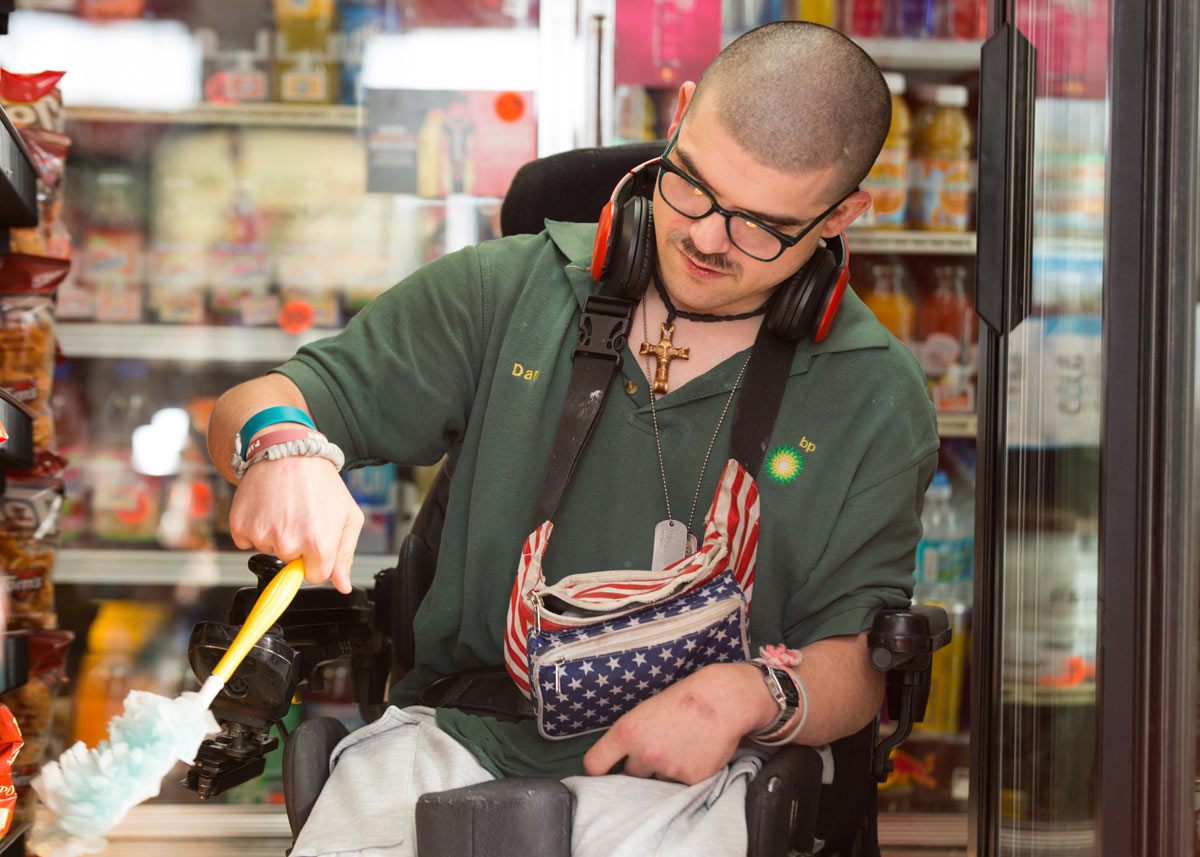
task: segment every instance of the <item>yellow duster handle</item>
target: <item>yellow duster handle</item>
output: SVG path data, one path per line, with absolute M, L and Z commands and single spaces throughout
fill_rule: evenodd
M 300 558 L 290 562 L 276 574 L 262 592 L 230 647 L 212 672 L 224 682 L 228 682 L 244 658 L 289 605 L 304 580 L 304 566 Z

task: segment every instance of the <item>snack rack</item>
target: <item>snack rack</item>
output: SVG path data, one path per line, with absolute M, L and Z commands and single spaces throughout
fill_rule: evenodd
M 0 107 L 0 231 L 0 253 L 7 253 L 9 248 L 8 228 L 37 225 L 35 178 L 32 159 L 7 114 Z M 34 464 L 32 414 L 6 391 L 0 390 L 0 454 L 0 494 L 3 490 L 6 472 L 11 469 L 27 469 Z M 0 694 L 13 690 L 26 682 L 28 674 L 28 637 L 19 633 L 5 633 L 1 639 L 3 648 L 0 663 Z M 24 854 L 25 828 L 15 824 L 0 842 L 0 854 Z

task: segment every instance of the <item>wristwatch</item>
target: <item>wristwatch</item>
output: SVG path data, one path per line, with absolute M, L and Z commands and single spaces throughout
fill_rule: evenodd
M 795 682 L 787 671 L 758 661 L 749 661 L 761 670 L 768 689 L 779 705 L 780 710 L 778 716 L 765 727 L 750 733 L 751 739 L 775 737 L 799 711 L 800 694 Z

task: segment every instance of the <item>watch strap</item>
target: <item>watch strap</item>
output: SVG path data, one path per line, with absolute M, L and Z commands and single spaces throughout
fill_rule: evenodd
M 797 713 L 800 706 L 800 692 L 788 671 L 756 660 L 750 662 L 761 670 L 767 687 L 779 705 L 780 711 L 775 719 L 765 727 L 750 733 L 751 739 L 770 738 L 778 734 Z

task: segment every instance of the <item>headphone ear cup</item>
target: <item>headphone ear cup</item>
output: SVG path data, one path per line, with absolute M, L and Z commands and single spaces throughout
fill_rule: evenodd
M 768 330 L 786 340 L 791 341 L 814 335 L 819 313 L 826 305 L 826 295 L 838 282 L 837 265 L 832 252 L 822 246 L 818 246 L 808 261 L 779 288 L 767 319 Z
M 605 278 L 611 281 L 611 292 L 614 296 L 630 299 L 639 298 L 645 291 L 655 268 L 656 258 L 651 202 L 644 197 L 634 195 L 623 205 L 618 222 L 613 225 L 616 232 L 611 269 Z

